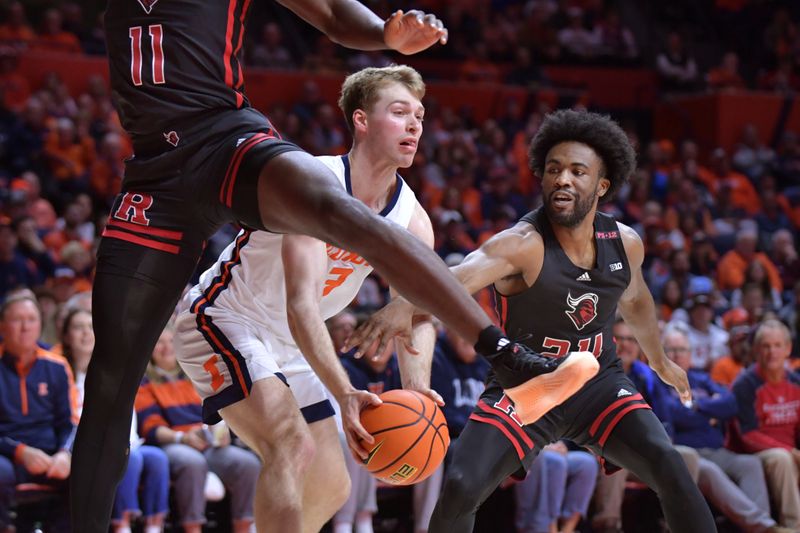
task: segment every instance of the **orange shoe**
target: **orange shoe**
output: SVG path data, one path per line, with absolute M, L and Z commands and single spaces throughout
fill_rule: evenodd
M 521 383 L 511 386 L 504 386 L 504 391 L 514 402 L 517 415 L 524 424 L 533 423 L 550 410 L 566 400 L 581 388 L 589 380 L 597 374 L 599 367 L 596 357 L 589 351 L 572 352 L 563 358 L 550 358 L 527 349 L 522 351 L 527 353 L 522 354 L 518 363 L 522 371 L 527 366 L 529 372 L 538 368 L 539 374 Z M 503 385 L 496 367 L 499 382 Z M 528 365 L 523 364 L 526 358 Z

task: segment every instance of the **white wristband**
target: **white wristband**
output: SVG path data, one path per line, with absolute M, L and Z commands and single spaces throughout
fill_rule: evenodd
M 182 431 L 176 431 L 174 437 L 174 442 L 177 443 L 181 443 L 184 435 L 184 432 Z

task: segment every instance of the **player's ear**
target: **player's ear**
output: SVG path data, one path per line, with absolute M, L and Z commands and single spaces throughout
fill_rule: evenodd
M 599 181 L 598 192 L 598 197 L 602 197 L 606 194 L 610 187 L 611 183 L 609 179 L 602 176 Z
M 367 126 L 367 115 L 365 111 L 360 109 L 356 109 L 353 113 L 353 119 L 354 129 L 357 131 L 364 131 Z

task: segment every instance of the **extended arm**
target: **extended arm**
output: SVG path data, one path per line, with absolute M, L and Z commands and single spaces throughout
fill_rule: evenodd
M 521 277 L 527 285 L 531 285 L 537 279 L 543 260 L 543 242 L 540 235 L 527 223 L 519 223 L 514 227 L 497 234 L 487 241 L 478 249 L 469 254 L 462 263 L 451 270 L 469 293 L 473 294 L 483 288 L 494 283 L 517 276 Z M 356 347 L 359 353 L 379 342 L 379 350 L 391 339 L 397 337 L 404 339 L 410 338 L 412 315 L 423 313 L 403 298 L 396 298 L 388 305 L 376 313 L 356 330 L 346 342 L 343 351 Z
M 631 272 L 631 282 L 620 299 L 618 306 L 625 321 L 632 330 L 647 357 L 650 366 L 664 382 L 672 386 L 678 391 L 683 403 L 691 402 L 691 392 L 686 373 L 667 358 L 660 341 L 660 337 L 654 301 L 642 275 L 641 267 L 644 255 L 643 245 L 637 233 L 627 226 L 619 224 Z
M 324 243 L 311 237 L 300 235 L 284 235 L 281 255 L 284 263 L 288 323 L 294 339 L 303 354 L 318 376 L 335 397 L 341 408 L 345 432 L 351 449 L 364 458 L 369 453 L 357 443 L 360 438 L 372 444 L 373 440 L 360 424 L 359 416 L 361 408 L 367 404 L 379 404 L 380 400 L 373 394 L 363 391 L 357 391 L 352 385 L 336 354 L 332 341 L 320 313 L 319 302 L 326 273 L 327 261 Z
M 447 31 L 435 16 L 414 10 L 408 12 L 396 11 L 385 21 L 381 19 L 367 7 L 355 0 L 315 0 L 311 1 L 293 0 L 279 0 L 279 2 L 310 24 L 327 35 L 332 40 L 346 47 L 364 50 L 393 49 L 405 54 L 412 54 L 426 49 L 437 42 L 445 44 L 447 37 Z

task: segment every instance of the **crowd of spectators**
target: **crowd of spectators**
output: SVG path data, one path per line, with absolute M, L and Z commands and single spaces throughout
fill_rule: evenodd
M 674 419 L 710 419 L 717 430 L 731 428 L 740 439 L 739 453 L 757 453 L 767 470 L 798 456 L 797 443 L 766 431 L 771 443 L 750 434 L 770 422 L 752 418 L 748 393 L 774 378 L 793 394 L 794 373 L 782 379 L 778 370 L 797 361 L 800 324 L 800 261 L 797 250 L 800 213 L 800 131 L 785 130 L 772 146 L 762 143 L 755 125 L 743 127 L 737 145 L 701 151 L 693 138 L 647 139 L 630 122 L 622 121 L 639 153 L 638 171 L 615 199 L 601 208 L 637 230 L 645 244 L 644 274 L 658 305 L 659 318 L 669 331 L 679 330 L 688 344 L 673 349 L 695 376 L 693 383 L 710 397 L 731 386 L 735 402 L 686 414 L 649 378 L 629 333 L 617 335 L 618 349 L 634 379 L 682 447 L 692 447 L 690 428 L 676 426 Z M 16 313 L 38 314 L 38 347 L 22 350 L 52 381 L 43 391 L 64 394 L 65 382 L 82 381 L 88 361 L 85 333 L 95 248 L 132 149 L 119 123 L 104 79 L 91 78 L 84 93 L 73 95 L 55 73 L 36 85 L 17 71 L 20 54 L 27 50 L 77 54 L 104 54 L 102 19 L 73 1 L 32 13 L 21 1 L 2 5 L 0 40 L 0 301 L 7 300 L 0 321 L 7 351 L 15 335 Z M 646 48 L 616 1 L 556 0 L 446 2 L 429 0 L 417 4 L 441 14 L 450 29 L 451 42 L 431 55 L 434 63 L 457 65 L 456 74 L 462 81 L 509 83 L 533 89 L 550 84 L 541 65 L 567 63 L 617 65 L 655 70 L 663 93 L 763 89 L 784 92 L 800 90 L 798 16 L 791 6 L 770 6 L 756 48 L 764 69 L 742 68 L 742 50 L 734 46 L 720 50 L 714 62 L 702 61 L 691 44 L 695 36 L 684 30 L 662 31 L 663 46 Z M 531 98 L 526 105 L 511 99 L 499 115 L 484 121 L 432 99 L 426 102 L 425 133 L 413 166 L 402 172 L 434 222 L 436 252 L 451 265 L 540 203 L 538 183 L 527 166 L 527 145 L 553 102 Z M 130 486 L 151 469 L 149 496 L 138 499 L 135 490 L 119 495 L 114 524 L 123 531 L 139 513 L 154 532 L 164 523 L 163 483 L 152 480 L 168 475 L 160 449 L 195 467 L 195 479 L 208 477 L 224 459 L 212 459 L 228 444 L 221 430 L 209 436 L 196 419 L 173 421 L 151 397 L 154 386 L 176 387 L 181 377 L 165 356 L 144 384 L 138 423 L 133 427 Z M 515 486 L 519 529 L 547 531 L 554 523 L 568 530 L 588 512 L 587 482 L 572 477 L 592 472 L 579 453 L 560 443 L 544 453 L 528 480 Z M 348 53 L 283 15 L 267 22 L 256 14 L 244 55 L 249 66 L 339 73 L 398 60 L 382 52 Z M 19 480 L 67 477 L 64 454 L 80 401 L 71 414 L 42 410 L 40 415 L 59 424 L 28 442 L 27 428 L 3 425 L 0 465 L 0 512 L 7 508 Z M 284 136 L 316 154 L 342 153 L 350 146 L 347 131 L 337 110 L 327 103 L 311 77 L 296 100 L 265 110 Z M 459 398 L 444 409 L 456 438 L 477 395 L 484 371 L 467 345 L 443 331 L 436 351 L 433 380 L 437 389 Z M 710 488 L 703 492 L 731 521 L 746 530 L 778 523 L 798 528 L 800 517 L 773 506 L 771 519 L 763 493 L 735 493 L 737 484 L 723 486 L 752 504 L 727 511 Z M 717 434 L 698 447 L 695 475 L 702 488 L 721 475 L 713 460 L 724 449 Z M 344 359 L 351 376 L 373 387 L 390 380 L 394 362 L 358 363 Z M 336 525 L 371 521 L 378 508 L 370 495 L 374 482 L 337 516 Z M 618 528 L 622 517 L 620 499 L 593 501 L 595 531 Z M 388 292 L 379 277 L 371 277 L 353 307 L 362 314 L 383 306 Z M 204 494 L 177 497 L 177 521 L 197 528 L 209 490 Z M 795 476 L 780 486 L 767 475 L 769 496 L 790 501 L 797 489 L 795 463 L 786 463 Z M 433 492 L 419 490 L 415 529 L 424 531 Z M 720 17 L 766 6 L 746 1 L 717 3 Z M 226 228 L 210 242 L 202 267 L 226 245 L 235 229 Z M 247 527 L 248 508 L 237 499 L 233 516 L 239 529 Z M 6 379 L 19 390 L 20 375 L 12 362 L 1 367 Z M 70 358 L 68 370 L 38 350 L 49 348 Z M 488 312 L 493 313 L 493 294 L 487 290 L 477 296 Z M 331 329 L 352 327 L 353 316 L 338 319 Z M 597 493 L 616 494 L 602 475 Z M 0 401 L 0 424 L 8 424 L 8 406 Z M 630 482 L 623 474 L 611 480 L 616 490 Z M 788 344 L 783 342 L 776 318 L 788 327 Z M 388 13 L 401 3 L 386 1 L 376 7 Z M 759 373 L 759 356 L 775 371 Z M 741 371 L 749 367 L 747 382 L 736 381 Z M 773 337 L 775 347 L 753 348 Z M 775 447 L 789 453 L 765 453 Z

